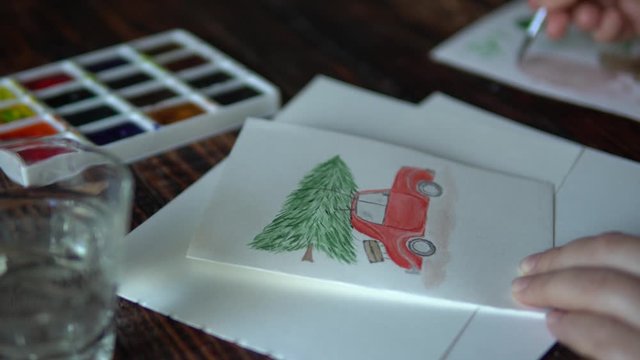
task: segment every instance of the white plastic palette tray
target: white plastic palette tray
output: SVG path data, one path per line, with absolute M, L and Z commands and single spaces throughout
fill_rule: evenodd
M 279 109 L 280 97 L 277 88 L 228 56 L 184 30 L 173 30 L 22 72 L 0 79 L 0 142 L 23 137 L 46 136 L 60 133 L 99 145 L 127 162 L 133 161 L 195 140 L 238 128 L 248 116 L 270 116 Z

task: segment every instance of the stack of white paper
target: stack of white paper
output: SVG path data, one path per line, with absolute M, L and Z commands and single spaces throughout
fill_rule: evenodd
M 218 196 L 214 190 L 224 176 L 218 166 L 127 237 L 125 277 L 120 292 L 121 296 L 200 328 L 210 333 L 279 358 L 298 359 L 354 358 L 383 359 L 403 357 L 462 359 L 473 357 L 504 359 L 534 359 L 542 355 L 553 341 L 545 329 L 543 316 L 534 314 L 448 306 L 404 293 L 383 293 L 370 287 L 354 287 L 334 282 L 310 282 L 307 278 L 274 276 L 268 272 L 217 263 L 189 260 L 185 257 L 188 245 L 201 219 L 193 214 L 203 214 L 212 203 L 204 200 Z M 475 164 L 483 168 L 554 184 L 556 191 L 556 239 L 563 243 L 573 236 L 615 229 L 640 234 L 640 222 L 637 217 L 640 201 L 625 197 L 640 176 L 638 165 L 515 124 L 437 93 L 418 107 L 321 77 L 315 80 L 278 115 L 276 120 L 367 137 L 408 147 L 462 163 Z M 592 186 L 602 190 L 606 184 L 607 196 L 592 197 Z M 252 209 L 248 203 L 236 216 L 240 218 Z M 261 174 L 247 169 L 255 182 L 259 181 Z M 597 202 L 596 207 L 583 206 L 589 200 Z M 568 206 L 581 199 L 582 207 Z M 392 118 L 394 126 L 385 126 Z

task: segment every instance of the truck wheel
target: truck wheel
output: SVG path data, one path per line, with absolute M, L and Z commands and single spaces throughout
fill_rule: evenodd
M 418 183 L 417 187 L 417 191 L 426 196 L 431 197 L 438 197 L 442 195 L 443 191 L 442 187 L 438 184 L 436 182 L 428 181 L 422 181 Z
M 413 253 L 419 256 L 425 257 L 432 256 L 436 251 L 436 246 L 430 241 L 425 239 L 419 238 L 415 238 L 407 241 L 407 248 Z

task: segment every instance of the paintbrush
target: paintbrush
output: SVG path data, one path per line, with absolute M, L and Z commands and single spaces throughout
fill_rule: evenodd
M 522 63 L 528 49 L 532 44 L 542 29 L 548 14 L 547 9 L 541 6 L 535 13 L 530 23 L 526 30 L 525 38 L 520 47 L 518 53 L 518 63 Z

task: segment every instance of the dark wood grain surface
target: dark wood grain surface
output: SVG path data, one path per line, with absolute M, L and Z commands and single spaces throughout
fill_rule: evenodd
M 461 28 L 505 2 L 500 0 L 180 0 L 135 1 L 131 0 L 1 0 L 0 11 L 3 39 L 0 43 L 0 74 L 5 75 L 173 28 L 185 28 L 260 74 L 280 88 L 285 102 L 295 95 L 311 78 L 320 73 L 397 98 L 417 102 L 435 90 L 443 92 L 517 121 L 556 135 L 640 162 L 640 123 L 529 94 L 482 78 L 433 63 L 429 58 L 429 50 Z M 117 321 L 116 359 L 263 359 L 263 356 L 211 336 L 132 303 L 120 300 Z M 137 183 L 133 226 L 139 225 L 170 201 L 229 153 L 236 137 L 235 132 L 212 138 L 132 164 Z M 549 359 L 572 359 L 574 355 L 557 346 L 545 357 Z

